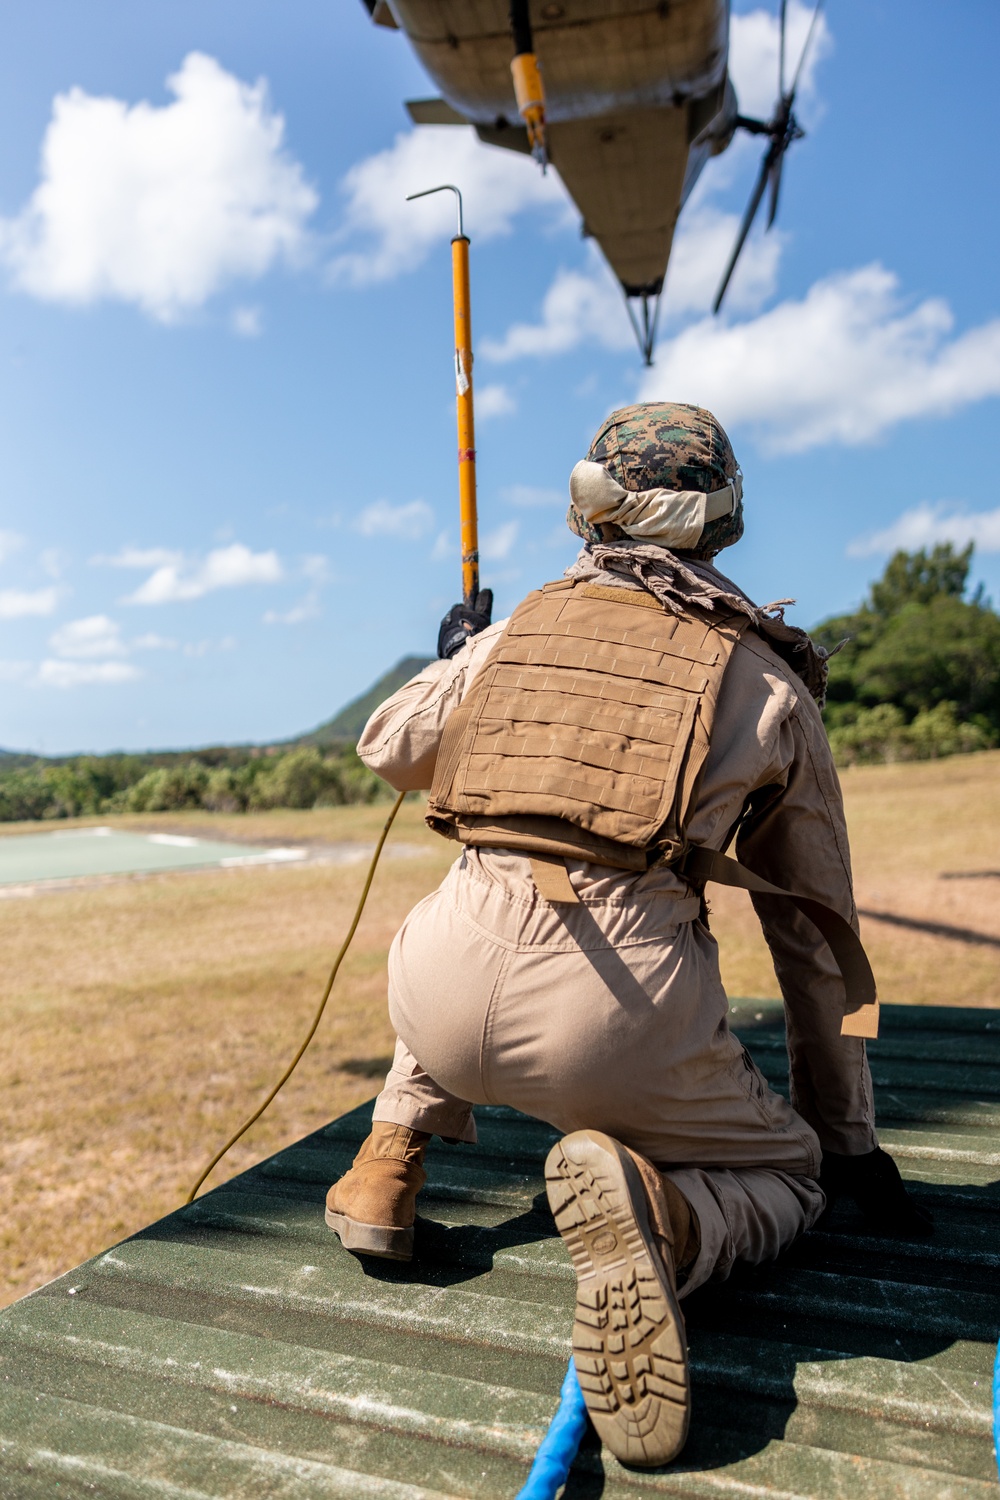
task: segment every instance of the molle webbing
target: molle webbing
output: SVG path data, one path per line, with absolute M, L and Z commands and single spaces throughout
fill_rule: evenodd
M 706 757 L 718 691 L 733 648 L 746 621 L 707 622 L 697 617 L 670 615 L 649 592 L 560 581 L 530 595 L 514 613 L 463 704 L 448 720 L 439 753 L 427 820 L 433 828 L 465 842 L 580 857 L 625 869 L 644 869 L 655 859 L 675 859 L 686 847 L 685 827 Z

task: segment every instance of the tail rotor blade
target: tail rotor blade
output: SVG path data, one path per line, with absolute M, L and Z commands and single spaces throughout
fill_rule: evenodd
M 816 26 L 823 4 L 823 0 L 817 0 L 811 19 L 805 42 L 793 77 L 788 96 L 789 108 L 793 103 L 803 68 L 813 40 Z
M 713 313 L 718 313 L 737 262 L 761 202 L 776 157 L 781 157 L 773 143 L 765 154 L 757 180 L 742 221 L 739 233 L 728 262 L 713 305 Z
M 718 313 L 740 255 L 765 193 L 769 188 L 769 199 L 766 226 L 769 230 L 775 221 L 779 205 L 785 154 L 790 144 L 805 135 L 793 113 L 793 106 L 800 79 L 813 41 L 824 0 L 816 0 L 803 47 L 788 90 L 785 86 L 788 5 L 786 0 L 780 0 L 779 49 L 779 97 L 772 120 L 766 122 L 738 117 L 737 124 L 755 134 L 768 134 L 770 141 L 713 305 L 713 313 Z
M 769 205 L 766 229 L 771 228 L 775 220 L 778 207 L 785 153 L 784 148 L 779 150 L 768 174 L 769 184 Z

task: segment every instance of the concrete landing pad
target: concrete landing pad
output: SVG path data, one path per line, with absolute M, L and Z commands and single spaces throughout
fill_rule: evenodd
M 105 826 L 32 835 L 0 837 L 0 887 L 114 874 L 159 872 L 212 866 L 225 867 L 298 861 L 306 858 L 308 851 L 302 848 L 266 848 L 164 833 L 144 834 L 121 832 Z

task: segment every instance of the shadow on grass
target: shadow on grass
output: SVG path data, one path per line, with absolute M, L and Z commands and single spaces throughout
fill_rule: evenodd
M 898 914 L 858 908 L 858 915 L 862 918 L 967 944 L 1000 948 L 1000 937 L 952 925 L 906 917 Z
M 342 1061 L 336 1064 L 332 1071 L 345 1073 L 353 1076 L 370 1079 L 384 1078 L 391 1067 L 393 1059 L 391 1055 L 368 1058 L 353 1058 Z

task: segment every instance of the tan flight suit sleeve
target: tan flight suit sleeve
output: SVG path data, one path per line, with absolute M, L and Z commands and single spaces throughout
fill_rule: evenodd
M 843 979 L 826 944 L 815 927 L 788 902 L 775 897 L 753 896 L 785 1001 L 793 1105 L 815 1130 L 824 1148 L 848 1155 L 867 1153 L 877 1145 L 871 1080 L 863 1040 L 839 1035 L 845 1000 Z M 819 710 L 803 691 L 779 731 L 778 763 L 785 769 L 779 777 L 750 795 L 736 844 L 737 857 L 750 869 L 777 884 L 827 903 L 858 928 L 853 893 L 848 838 L 839 783 Z
M 450 660 L 435 660 L 382 704 L 369 719 L 356 748 L 365 764 L 398 791 L 429 790 L 432 784 L 437 752 L 448 715 L 460 704 L 506 623 L 503 619 L 470 639 Z

